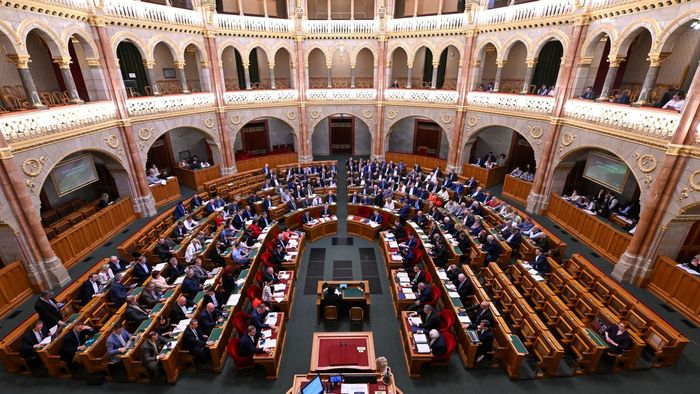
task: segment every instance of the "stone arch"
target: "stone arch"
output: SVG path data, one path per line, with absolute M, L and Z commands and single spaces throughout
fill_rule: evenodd
M 143 169 L 145 170 L 148 152 L 156 141 L 159 138 L 163 135 L 174 130 L 187 128 L 197 132 L 205 137 L 205 140 L 210 141 L 221 151 L 221 145 L 217 134 L 212 130 L 206 130 L 198 125 L 188 124 L 182 124 L 180 125 L 168 125 L 168 127 L 160 128 L 152 128 L 151 130 L 152 136 L 144 142 L 144 146 L 141 148 Z M 139 132 L 137 130 L 137 139 L 140 139 Z
M 369 126 L 370 132 L 373 138 L 375 133 L 374 126 L 374 110 L 365 109 L 368 106 L 349 105 L 341 109 L 336 106 L 332 107 L 320 106 L 307 110 L 308 124 L 308 130 L 314 130 L 319 123 L 328 117 L 339 114 L 348 114 L 360 119 Z
M 127 41 L 134 45 L 134 46 L 139 52 L 141 56 L 144 61 L 152 58 L 152 53 L 149 55 L 147 51 L 148 44 L 143 41 L 139 36 L 129 31 L 125 30 L 121 31 L 113 36 L 110 43 L 113 53 L 116 59 L 118 59 L 117 49 L 120 43 L 124 41 Z
M 406 53 L 407 58 L 410 51 L 408 46 L 403 43 L 398 43 L 400 44 L 394 44 L 387 52 L 387 58 L 386 60 L 390 65 L 393 61 L 394 55 L 396 51 L 396 50 L 401 49 Z
M 436 118 L 433 114 L 424 114 L 410 113 L 408 114 L 404 114 L 395 117 L 385 130 L 384 135 L 384 145 L 382 154 L 386 154 L 389 151 L 391 143 L 391 135 L 395 132 L 394 127 L 398 125 L 402 120 L 413 118 L 422 118 L 431 120 L 441 128 L 441 136 L 440 145 L 442 145 L 442 136 L 443 132 L 447 143 L 447 147 L 444 158 L 440 154 L 441 150 L 438 146 L 437 158 L 445 160 L 450 156 L 450 152 L 453 147 L 454 138 L 452 134 L 453 126 L 446 123 L 451 123 L 453 119 L 450 114 L 449 122 L 446 122 L 445 114 Z M 412 140 L 410 144 L 414 144 Z
M 664 53 L 671 53 L 676 41 L 683 33 L 680 28 L 696 20 L 700 20 L 700 11 L 694 10 L 686 13 L 678 17 L 672 21 L 660 32 L 656 41 L 653 41 L 651 52 Z
M 71 25 L 66 29 L 62 32 L 62 43 L 65 43 L 66 47 L 67 47 L 69 40 L 75 37 L 80 41 L 83 47 L 86 52 L 87 57 L 95 59 L 99 58 L 99 52 L 96 44 L 88 32 L 75 25 Z
M 198 53 L 197 55 L 200 61 L 207 59 L 205 56 L 206 52 L 201 43 L 193 39 L 189 39 L 181 43 L 178 49 L 177 56 L 184 60 L 185 54 L 188 47 L 192 46 L 196 49 Z
M 440 42 L 441 45 L 436 49 L 441 53 L 446 49 L 452 46 L 456 49 L 459 54 L 459 60 L 461 64 L 463 57 L 464 59 L 463 46 L 464 46 L 462 42 L 455 38 L 450 38 Z
M 228 39 L 218 45 L 218 59 L 222 59 L 224 51 L 230 47 L 239 52 L 243 57 L 244 49 L 244 48 L 239 45 L 236 45 L 240 42 L 232 39 Z
M 242 55 L 244 59 L 248 59 L 254 50 L 259 49 L 259 52 L 263 52 L 261 53 L 264 54 L 265 59 L 268 63 L 270 60 L 270 53 L 268 53 L 268 49 L 262 45 L 258 43 L 246 48 L 246 52 L 240 54 Z M 274 61 L 274 56 L 273 59 Z
M 558 41 L 562 46 L 564 55 L 566 51 L 569 44 L 569 40 L 567 35 L 562 32 L 558 30 L 549 31 L 545 36 L 540 39 L 531 47 L 532 51 L 528 52 L 527 59 L 537 59 L 542 50 L 546 44 L 553 40 Z
M 330 108 L 322 114 L 319 113 L 314 120 L 314 114 L 310 114 L 314 125 L 310 128 L 309 143 L 309 152 L 314 155 L 314 136 L 323 139 L 323 135 L 316 132 L 324 129 L 320 127 L 322 123 L 332 117 L 338 115 L 348 115 L 353 116 L 356 121 L 354 125 L 355 129 L 353 130 L 354 136 L 352 143 L 354 154 L 363 155 L 365 149 L 370 156 L 373 152 L 373 147 L 376 142 L 374 135 L 374 123 L 372 117 L 366 117 L 365 114 L 354 114 L 359 108 L 343 108 L 340 110 L 337 108 Z M 369 141 L 364 140 L 358 131 L 358 121 L 360 123 L 359 128 L 366 130 L 369 137 Z M 320 133 L 325 133 L 329 130 L 327 129 Z M 330 135 L 327 135 L 328 141 L 330 141 Z M 325 154 L 317 151 L 318 154 Z M 361 152 L 356 151 L 360 148 Z M 358 111 L 362 113 L 365 111 Z M 365 143 L 363 146 L 361 143 Z
M 275 59 L 280 50 L 285 50 L 289 54 L 291 67 L 294 68 L 296 67 L 295 58 L 293 55 L 294 51 L 294 49 L 289 47 L 286 43 L 282 42 L 270 48 L 270 55 L 271 53 L 273 59 Z
M 607 36 L 609 41 L 610 39 L 611 47 L 617 43 L 617 32 L 614 25 L 610 24 L 604 24 L 591 32 L 587 34 L 587 38 L 582 47 L 583 51 L 581 54 L 582 57 L 590 57 L 595 49 L 595 48 L 602 38 Z
M 147 60 L 155 61 L 154 54 L 156 46 L 162 43 L 170 50 L 174 62 L 182 61 L 183 59 L 184 51 L 180 50 L 177 44 L 174 43 L 171 39 L 158 35 L 150 39 L 147 45 L 147 50 L 150 56 Z
M 501 118 L 499 119 L 492 119 L 485 123 L 481 123 L 473 130 L 467 130 L 462 140 L 465 141 L 465 145 L 473 143 L 480 134 L 487 129 L 493 127 L 503 127 L 514 131 L 527 140 L 533 150 L 536 167 L 540 165 L 541 155 L 541 145 L 546 133 L 545 124 L 519 127 L 508 122 L 504 122 L 505 119 Z M 465 155 L 469 152 L 463 151 L 462 154 Z M 534 139 L 533 135 L 540 136 Z M 465 158 L 460 158 L 463 162 Z M 504 154 L 508 152 L 500 152 Z
M 67 42 L 63 42 L 60 36 L 55 33 L 48 25 L 41 21 L 30 20 L 22 22 L 17 30 L 25 46 L 29 34 L 33 32 L 43 39 L 48 47 L 52 57 L 68 57 Z
M 0 21 L 0 44 L 8 55 L 22 54 L 26 54 L 26 47 L 20 36 L 15 29 L 4 21 Z
M 369 51 L 372 55 L 373 61 L 373 66 L 376 67 L 378 63 L 378 58 L 377 53 L 374 47 L 370 46 L 358 46 L 354 48 L 354 49 L 351 53 L 351 58 L 353 62 L 356 62 L 358 57 L 359 53 L 365 50 Z
M 416 55 L 420 50 L 420 49 L 424 47 L 427 49 L 425 50 L 430 50 L 434 57 L 436 53 L 435 45 L 431 42 L 429 41 L 422 41 L 413 46 L 413 47 L 411 52 L 408 52 L 408 58 L 412 60 L 414 63 Z
M 305 65 L 308 66 L 310 56 L 315 50 L 319 50 L 323 55 L 326 62 L 327 64 L 328 60 L 328 59 L 332 59 L 332 52 L 329 54 L 328 48 L 321 46 L 323 45 L 316 44 L 312 46 L 309 46 L 311 47 L 304 49 L 306 50 L 305 55 Z
M 652 48 L 656 41 L 660 29 L 657 22 L 648 18 L 642 18 L 632 25 L 628 27 L 620 33 L 619 40 L 616 45 L 611 47 L 611 56 L 624 56 L 628 54 L 629 47 L 637 36 L 645 30 L 651 35 Z
M 475 52 L 476 56 L 476 60 L 482 61 L 485 51 L 489 44 L 493 46 L 496 50 L 496 57 L 497 59 L 501 57 L 502 47 L 499 41 L 493 38 L 488 38 L 480 43 L 477 47 Z
M 301 155 L 301 141 L 295 120 L 291 120 L 286 116 L 279 116 L 279 114 L 261 114 L 263 115 L 251 117 L 250 119 L 241 120 L 238 124 L 231 127 L 231 143 L 235 155 L 236 143 L 243 128 L 250 123 L 258 120 L 269 119 L 274 119 L 280 121 L 289 127 L 289 133 L 291 134 L 294 148 L 298 155 Z
M 526 54 L 531 54 L 533 45 L 530 39 L 524 36 L 520 35 L 516 35 L 506 42 L 503 46 L 503 50 L 497 58 L 499 60 L 508 60 L 509 55 L 512 48 L 516 46 L 519 41 L 525 46 L 526 50 Z

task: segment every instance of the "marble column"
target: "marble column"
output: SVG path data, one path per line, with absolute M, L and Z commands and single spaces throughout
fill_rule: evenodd
M 437 87 L 437 83 L 439 67 L 439 62 L 433 62 L 432 65 L 433 67 L 432 72 L 431 85 L 431 89 L 436 89 Z
M 175 66 L 177 74 L 178 79 L 180 83 L 181 93 L 185 94 L 189 94 L 190 92 L 187 81 L 185 70 L 185 62 L 183 61 L 177 61 L 176 63 L 175 61 Z
M 75 82 L 72 74 L 70 68 L 71 60 L 68 56 L 68 58 L 59 58 L 53 59 L 53 62 L 57 64 L 59 68 L 69 99 L 72 104 L 76 104 L 83 103 L 83 100 L 79 96 Z
M 536 59 L 527 59 L 526 61 L 527 67 L 523 85 L 522 89 L 520 93 L 523 94 L 528 94 L 530 85 L 532 84 L 532 80 L 534 76 L 534 71 L 536 64 Z
M 624 59 L 624 57 L 612 57 L 608 59 L 609 61 L 609 66 L 599 99 L 599 100 L 603 101 L 607 100 L 610 95 L 612 88 L 618 73 L 619 67 L 621 63 Z
M 9 59 L 11 62 L 15 63 L 21 81 L 29 104 L 32 108 L 41 109 L 46 109 L 47 107 L 42 103 L 28 65 L 30 61 L 29 56 L 16 56 Z
M 356 68 L 354 64 L 352 65 L 351 66 L 351 75 L 350 86 L 351 88 L 355 88 L 356 86 Z
M 213 92 L 212 83 L 211 84 L 212 78 L 211 71 L 209 67 L 209 63 L 206 61 L 200 61 L 200 68 L 199 72 L 200 74 L 199 87 L 201 92 Z
M 297 89 L 298 85 L 297 80 L 296 69 L 295 64 L 292 63 L 290 70 L 290 84 L 291 85 L 286 88 Z
M 275 73 L 274 69 L 275 65 L 274 63 L 270 63 L 269 67 L 270 73 L 270 88 L 272 89 L 276 89 Z
M 327 68 L 326 72 L 327 76 L 327 88 L 332 88 L 332 69 L 330 64 L 327 64 Z
M 650 64 L 642 86 L 640 94 L 635 104 L 640 106 L 645 104 L 648 102 L 651 91 L 654 89 L 660 69 L 662 63 L 666 57 L 660 54 L 656 54 L 652 55 L 649 55 Z
M 409 64 L 408 62 L 407 77 L 406 89 L 411 89 L 412 87 L 412 80 L 413 68 L 413 64 L 411 61 Z
M 251 88 L 250 77 L 250 73 L 249 68 L 250 64 L 248 63 L 243 63 L 244 70 L 245 86 L 245 90 L 250 90 Z
M 160 96 L 161 94 L 158 88 L 156 75 L 155 70 L 155 61 L 144 61 L 144 65 L 146 69 L 149 85 L 151 86 L 152 92 L 154 96 Z
M 506 63 L 506 61 L 502 60 L 501 61 L 497 61 L 497 69 L 494 83 L 493 92 L 499 92 L 501 83 L 502 75 L 503 68 Z
M 305 86 L 308 90 L 309 89 L 311 88 L 310 81 L 309 68 L 308 63 L 306 63 L 304 68 L 305 72 L 304 73 L 304 78 Z

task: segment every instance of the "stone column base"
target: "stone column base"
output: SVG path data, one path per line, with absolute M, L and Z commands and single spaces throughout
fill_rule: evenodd
M 462 167 L 458 166 L 448 165 L 447 164 L 446 169 L 448 173 L 452 171 L 459 175 L 462 173 Z
M 134 210 L 140 214 L 144 217 L 151 217 L 156 215 L 157 211 L 155 201 L 151 193 L 148 195 L 143 197 L 133 198 L 134 204 Z
M 61 287 L 69 283 L 71 279 L 65 267 L 62 262 L 56 255 L 48 259 L 40 261 L 38 265 L 42 275 L 44 277 L 46 288 L 52 289 Z
M 526 210 L 529 213 L 541 215 L 548 205 L 549 200 L 549 196 L 537 194 L 532 192 L 528 196 Z
M 651 259 L 633 255 L 625 252 L 615 266 L 611 274 L 613 278 L 621 282 L 630 283 L 641 287 L 647 275 L 652 271 L 654 260 Z
M 238 171 L 234 163 L 234 165 L 230 167 L 220 167 L 222 176 L 229 176 L 234 174 Z
M 374 160 L 381 161 L 385 160 L 385 155 L 371 155 L 371 159 Z
M 304 163 L 313 161 L 313 155 L 299 155 L 298 158 L 299 162 Z

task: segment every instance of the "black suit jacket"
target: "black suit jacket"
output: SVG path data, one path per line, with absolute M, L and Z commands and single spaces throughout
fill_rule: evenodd
M 83 305 L 87 304 L 92 298 L 94 294 L 96 294 L 93 287 L 91 282 L 88 280 L 86 281 L 85 281 L 81 287 L 81 301 Z M 98 284 L 98 288 L 99 290 L 99 286 Z
M 222 309 L 222 308 L 225 303 L 225 301 L 223 293 L 219 292 L 215 292 L 213 298 L 217 299 L 216 300 L 217 309 Z M 203 299 L 203 303 L 205 306 L 210 303 L 212 303 L 212 298 L 210 295 L 206 294 Z
M 251 357 L 255 354 L 264 353 L 264 349 L 257 348 L 256 344 L 259 340 L 260 334 L 256 334 L 255 338 L 251 338 L 250 336 L 246 334 L 241 339 L 239 343 L 239 347 L 238 352 L 239 352 L 239 356 L 244 357 Z
M 133 306 L 129 305 L 126 309 L 124 313 L 125 319 L 128 321 L 135 322 L 139 324 L 148 318 L 148 314 Z
M 214 310 L 210 315 L 205 308 L 202 312 L 199 317 L 199 327 L 205 335 L 210 335 L 212 330 L 216 326 L 220 313 L 218 310 Z
M 535 257 L 534 261 L 533 262 L 533 268 L 541 275 L 543 275 L 549 272 L 550 266 L 548 261 L 545 255 L 541 253 L 541 255 Z
M 447 346 L 446 341 L 443 335 L 441 334 L 437 340 L 432 344 L 431 349 L 433 355 L 437 355 L 437 356 L 445 354 L 447 351 Z
M 67 363 L 71 363 L 76 352 L 79 346 L 83 345 L 88 337 L 95 333 L 90 329 L 86 329 L 77 334 L 72 331 L 65 334 L 62 344 L 61 343 L 60 358 L 61 360 Z
M 438 315 L 434 310 L 430 315 L 426 315 L 422 310 L 419 314 L 422 320 L 420 327 L 427 331 L 434 329 L 438 329 L 440 325 L 440 320 Z
M 460 297 L 460 299 L 464 303 L 472 293 L 473 292 L 473 288 L 471 283 L 469 279 L 465 279 L 465 280 L 461 285 L 458 281 L 458 283 L 456 283 L 457 291 Z
M 479 324 L 481 320 L 486 320 L 488 321 L 490 326 L 493 326 L 493 317 L 492 313 L 490 309 L 481 310 L 477 304 L 476 308 L 475 317 L 472 321 L 470 328 L 471 328 L 475 329 Z
M 48 302 L 40 298 L 37 301 L 35 305 L 35 310 L 39 316 L 39 318 L 44 324 L 47 329 L 52 327 L 56 325 L 61 319 L 62 321 L 62 316 L 59 309 L 56 308 Z M 58 304 L 55 299 L 51 300 L 56 304 Z
M 180 306 L 176 304 L 171 307 L 170 314 L 171 321 L 174 325 L 182 320 L 187 319 L 187 317 L 180 307 Z M 189 301 L 187 304 L 188 308 L 190 305 Z
M 187 327 L 183 334 L 183 347 L 187 350 L 193 353 L 201 352 L 206 345 L 206 339 L 204 338 L 204 334 L 201 329 L 198 328 L 196 329 L 198 338 L 196 337 L 191 328 Z
M 40 343 L 32 329 L 24 334 L 22 340 L 22 344 L 20 350 L 20 354 L 23 358 L 28 359 L 32 359 L 38 357 L 38 355 L 34 346 Z M 45 337 L 49 333 L 44 329 L 41 334 Z
M 146 264 L 148 271 L 141 266 L 142 265 L 138 263 L 134 265 L 132 275 L 136 283 L 140 285 L 141 284 L 149 277 L 151 272 L 152 267 L 151 269 L 150 265 Z

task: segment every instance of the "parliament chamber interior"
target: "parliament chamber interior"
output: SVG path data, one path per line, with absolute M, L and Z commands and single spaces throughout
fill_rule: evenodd
M 5 0 L 0 3 L 0 43 L 5 56 L 0 65 L 0 381 L 6 393 L 195 392 L 199 390 L 300 394 L 376 394 L 484 392 L 692 392 L 700 355 L 700 0 Z

